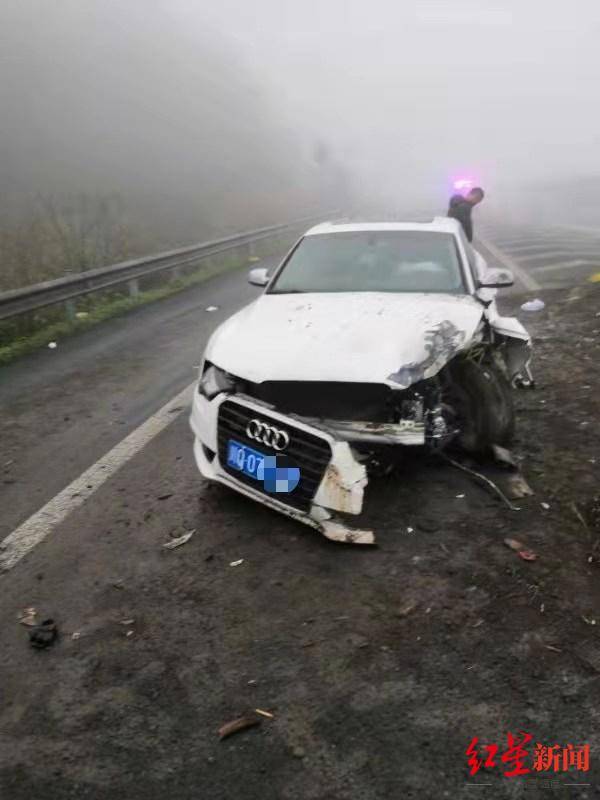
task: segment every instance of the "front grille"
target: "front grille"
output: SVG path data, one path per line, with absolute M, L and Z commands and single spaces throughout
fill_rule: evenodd
M 319 436 L 295 427 L 292 423 L 285 423 L 230 400 L 227 400 L 220 405 L 218 424 L 218 449 L 221 468 L 235 479 L 288 505 L 303 511 L 308 511 L 332 454 L 329 443 Z M 246 433 L 247 424 L 253 418 L 286 430 L 290 436 L 290 443 L 282 455 L 286 456 L 300 468 L 300 481 L 294 492 L 283 494 L 272 494 L 264 490 L 262 483 L 227 465 L 227 446 L 230 438 L 268 455 L 277 455 L 275 451 L 249 438 Z

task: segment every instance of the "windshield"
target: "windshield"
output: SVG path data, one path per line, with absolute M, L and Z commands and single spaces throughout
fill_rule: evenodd
M 292 253 L 268 293 L 323 292 L 427 292 L 462 294 L 466 293 L 456 243 L 452 234 L 424 231 L 359 231 L 306 236 Z

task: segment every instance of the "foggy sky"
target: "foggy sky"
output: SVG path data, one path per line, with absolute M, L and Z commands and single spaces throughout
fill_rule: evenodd
M 358 193 L 400 203 L 444 202 L 451 177 L 467 172 L 498 196 L 528 181 L 599 173 L 600 113 L 596 97 L 600 66 L 600 3 L 585 0 L 569 4 L 555 0 L 434 0 L 250 0 L 126 0 L 3 0 L 0 32 L 2 135 L 0 142 L 0 198 L 48 189 L 105 190 L 131 194 L 139 205 L 150 204 L 154 211 L 193 222 L 201 216 L 263 222 L 322 201 L 328 177 L 314 160 L 315 142 L 325 142 L 337 166 L 344 164 Z
M 301 3 L 284 0 L 256 0 L 245 5 L 236 0 L 223 0 L 210 12 L 215 23 L 227 27 L 252 49 L 255 61 L 278 83 L 280 102 L 302 119 L 332 138 L 364 178 L 393 192 L 397 186 L 445 193 L 450 175 L 467 171 L 492 189 L 532 180 L 600 172 L 600 110 L 595 100 L 600 73 L 600 4 L 594 0 L 501 0 L 370 0 L 307 0 Z M 190 12 L 194 3 L 181 2 Z

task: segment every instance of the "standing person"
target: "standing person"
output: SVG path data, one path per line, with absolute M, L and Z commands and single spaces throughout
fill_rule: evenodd
M 458 194 L 451 197 L 447 216 L 458 220 L 461 224 L 469 242 L 473 241 L 473 225 L 471 216 L 473 207 L 480 203 L 483 199 L 485 195 L 483 190 L 479 187 L 473 187 L 466 196 Z

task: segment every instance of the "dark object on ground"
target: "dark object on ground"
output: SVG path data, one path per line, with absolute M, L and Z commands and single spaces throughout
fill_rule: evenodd
M 45 619 L 42 623 L 31 630 L 29 634 L 30 642 L 31 646 L 38 649 L 45 649 L 54 643 L 58 635 L 58 629 L 53 619 Z
M 246 729 L 260 725 L 262 721 L 260 716 L 254 713 L 249 713 L 242 717 L 225 724 L 218 730 L 219 738 L 222 740 L 234 734 Z

